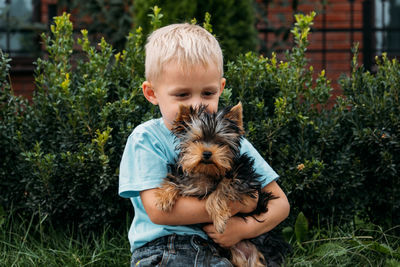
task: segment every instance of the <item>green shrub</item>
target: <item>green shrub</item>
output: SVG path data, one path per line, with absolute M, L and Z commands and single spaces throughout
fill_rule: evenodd
M 278 62 L 275 54 L 270 58 L 265 58 L 251 53 L 241 56 L 235 61 L 229 63 L 226 75 L 232 102 L 242 101 L 244 106 L 244 116 L 249 139 L 272 166 L 281 176 L 280 181 L 288 196 L 292 206 L 292 213 L 296 214 L 300 211 L 304 212 L 307 218 L 315 222 L 319 216 L 323 219 L 330 219 L 333 214 L 338 217 L 352 218 L 355 203 L 345 204 L 347 200 L 343 199 L 354 195 L 354 190 L 348 192 L 354 185 L 350 177 L 346 178 L 346 182 L 337 178 L 337 172 L 344 169 L 336 167 L 335 160 L 343 154 L 336 155 L 332 152 L 341 149 L 337 144 L 342 137 L 336 130 L 337 120 L 340 116 L 340 110 L 336 108 L 328 109 L 330 93 L 332 89 L 323 72 L 314 80 L 313 67 L 307 68 L 307 61 L 305 55 L 308 43 L 307 38 L 315 13 L 309 16 L 296 15 L 296 25 L 292 31 L 297 45 L 290 51 L 286 53 L 286 61 Z
M 257 33 L 255 27 L 255 11 L 253 5 L 253 1 L 247 0 L 234 1 L 230 0 L 206 1 L 178 0 L 179 1 L 163 0 L 135 0 L 133 9 L 134 17 L 134 24 L 143 28 L 145 33 L 151 32 L 150 20 L 148 15 L 149 9 L 155 5 L 159 7 L 164 15 L 161 26 L 167 25 L 172 23 L 189 22 L 194 18 L 203 18 L 206 12 L 211 13 L 211 23 L 213 26 L 212 31 L 216 36 L 220 43 L 224 54 L 224 58 L 231 60 L 235 58 L 238 54 L 250 51 L 255 51 L 257 44 Z
M 10 59 L 0 50 L 0 156 L 1 160 L 0 167 L 0 206 L 9 207 L 14 204 L 15 211 L 23 208 L 24 196 L 24 186 L 22 182 L 24 177 L 20 171 L 19 167 L 21 148 L 23 141 L 23 129 L 27 127 L 24 115 L 25 110 L 30 108 L 27 101 L 17 97 L 12 94 L 11 88 L 7 78 L 10 67 L 9 63 Z
M 82 30 L 82 36 L 75 42 L 72 33 L 72 24 L 69 20 L 69 15 L 65 15 L 55 18 L 55 24 L 51 28 L 52 36 L 43 36 L 48 54 L 47 59 L 38 59 L 35 77 L 37 88 L 31 105 L 21 112 L 15 112 L 20 106 L 8 89 L 2 92 L 2 116 L 8 120 L 2 122 L 2 128 L 6 128 L 1 145 L 15 152 L 6 154 L 6 166 L 2 166 L 1 186 L 5 188 L 9 185 L 20 185 L 17 195 L 22 195 L 23 199 L 14 197 L 12 188 L 2 191 L 2 205 L 9 207 L 14 199 L 27 213 L 40 211 L 56 223 L 77 223 L 83 227 L 96 229 L 100 224 L 117 223 L 132 209 L 127 202 L 117 196 L 119 162 L 127 138 L 134 127 L 155 114 L 153 109 L 142 96 L 140 86 L 144 76 L 143 64 L 142 35 L 140 29 L 129 35 L 126 50 L 115 54 L 112 47 L 103 40 L 96 47 L 90 46 L 86 31 Z M 72 49 L 80 46 L 81 52 L 75 54 Z M 13 142 L 7 144 L 10 138 Z
M 256 50 L 258 44 L 256 27 L 255 29 L 256 19 L 255 10 L 253 1 L 249 0 L 242 0 L 238 1 L 230 0 L 206 1 L 178 0 L 137 0 L 133 1 L 127 0 L 100 1 L 90 0 L 86 1 L 70 0 L 59 0 L 58 5 L 60 10 L 74 10 L 79 22 L 78 27 L 87 29 L 91 33 L 97 33 L 91 38 L 97 38 L 101 35 L 118 50 L 123 48 L 126 40 L 126 36 L 132 28 L 141 26 L 145 35 L 152 31 L 151 19 L 148 14 L 155 5 L 161 8 L 164 15 L 161 26 L 173 23 L 182 22 L 189 22 L 194 18 L 202 19 L 206 12 L 212 14 L 211 23 L 214 27 L 213 32 L 221 43 L 224 53 L 225 58 L 229 59 L 233 59 L 240 53 Z
M 398 215 L 400 211 L 400 106 L 399 98 L 400 90 L 400 65 L 397 59 L 389 60 L 384 52 L 381 58 L 376 58 L 378 68 L 376 73 L 365 72 L 362 67 L 358 67 L 354 58 L 353 63 L 353 71 L 351 77 L 344 78 L 341 82 L 344 93 L 343 104 L 348 107 L 344 119 L 346 127 L 349 132 L 347 141 L 351 147 L 352 155 L 352 171 L 359 177 L 359 181 L 363 186 L 363 192 L 360 192 L 359 200 L 363 202 L 364 207 L 362 215 L 366 216 L 374 222 L 383 225 L 400 225 L 400 219 Z
M 396 60 L 390 61 L 384 57 L 382 61 L 378 61 L 378 71 L 375 76 L 358 68 L 354 70 L 352 77 L 343 80 L 344 97 L 340 98 L 334 106 L 330 107 L 330 93 L 332 89 L 323 72 L 318 75 L 314 74 L 312 66 L 308 67 L 305 53 L 308 43 L 307 39 L 313 16 L 304 16 L 296 15 L 296 25 L 292 31 L 296 44 L 286 55 L 286 60 L 278 63 L 275 54 L 270 59 L 250 53 L 239 56 L 235 61 L 228 63 L 226 72 L 227 88 L 222 97 L 222 105 L 233 104 L 240 100 L 243 104 L 247 132 L 247 136 L 266 159 L 281 176 L 280 183 L 290 199 L 292 210 L 292 223 L 301 210 L 312 223 L 331 221 L 335 223 L 353 219 L 355 214 L 364 214 L 375 222 L 386 226 L 399 224 L 399 220 L 394 218 L 399 211 L 399 139 L 399 65 Z
M 132 0 L 120 0 L 106 1 L 88 0 L 84 1 L 76 0 L 59 0 L 57 2 L 58 10 L 66 10 L 73 13 L 76 18 L 77 23 L 74 25 L 79 29 L 86 29 L 93 35 L 89 36 L 94 39 L 97 39 L 101 36 L 105 38 L 115 49 L 122 50 L 126 44 L 126 37 L 133 28 L 133 9 Z

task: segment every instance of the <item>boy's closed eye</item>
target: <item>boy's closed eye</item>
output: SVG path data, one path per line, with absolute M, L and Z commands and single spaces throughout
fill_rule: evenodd
M 178 98 L 183 98 L 181 99 L 189 97 L 189 93 L 176 93 L 174 96 Z
M 219 91 L 216 89 L 208 89 L 201 92 L 201 96 L 206 98 L 214 96 Z M 189 97 L 193 94 L 190 92 L 175 92 L 174 91 L 173 96 L 179 99 L 182 99 L 191 98 Z
M 212 90 L 208 91 L 206 91 L 202 93 L 203 96 L 208 97 L 215 95 L 217 93 L 216 89 L 214 92 L 214 90 L 210 91 Z

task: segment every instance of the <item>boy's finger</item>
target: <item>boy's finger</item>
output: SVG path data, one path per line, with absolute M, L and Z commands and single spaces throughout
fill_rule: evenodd
M 203 231 L 205 231 L 207 233 L 214 233 L 215 231 L 214 225 L 212 224 L 208 224 L 204 226 L 203 227 Z

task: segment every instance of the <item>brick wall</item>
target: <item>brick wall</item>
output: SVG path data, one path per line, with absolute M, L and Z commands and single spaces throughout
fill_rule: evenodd
M 41 0 L 41 22 L 47 24 L 49 23 L 49 18 L 48 16 L 49 12 L 49 5 L 56 5 L 58 1 L 56 0 Z
M 10 76 L 10 81 L 12 89 L 15 95 L 23 96 L 31 100 L 34 89 L 35 89 L 33 73 L 34 73 L 33 58 L 27 57 L 12 58 L 12 60 L 10 63 L 11 67 Z
M 23 96 L 29 100 L 33 99 L 32 98 L 33 93 L 35 89 L 34 77 L 32 72 L 31 72 L 27 74 L 23 73 L 13 73 L 11 80 L 11 83 L 14 94 L 18 95 Z

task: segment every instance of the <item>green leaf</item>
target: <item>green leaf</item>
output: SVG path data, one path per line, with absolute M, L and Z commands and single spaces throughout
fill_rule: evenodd
M 290 226 L 283 228 L 282 230 L 282 234 L 285 240 L 285 241 L 289 242 L 293 237 L 294 235 L 294 231 L 292 227 Z
M 389 246 L 385 244 L 379 243 L 375 241 L 370 243 L 371 249 L 372 249 L 378 252 L 388 255 L 392 255 L 394 253 L 393 249 Z
M 0 206 L 0 226 L 1 228 L 4 223 L 5 221 L 5 212 L 2 206 Z
M 386 259 L 385 266 L 386 267 L 398 267 L 400 266 L 400 262 L 394 259 Z
M 309 227 L 308 222 L 305 216 L 302 212 L 300 212 L 296 220 L 295 225 L 295 229 L 296 241 L 299 243 L 306 241 L 309 231 Z
M 345 255 L 347 252 L 346 248 L 345 248 L 338 243 L 326 243 L 316 248 L 315 252 L 313 253 L 317 256 L 324 257 L 328 256 L 333 257 L 339 257 Z

